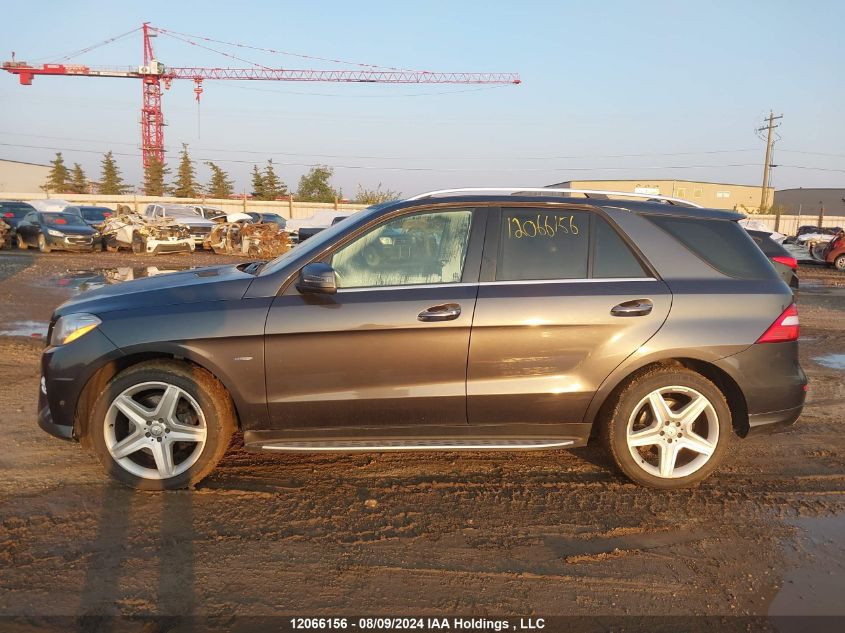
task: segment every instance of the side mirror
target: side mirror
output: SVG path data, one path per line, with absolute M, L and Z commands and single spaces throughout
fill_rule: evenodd
M 303 267 L 300 272 L 296 287 L 300 292 L 305 293 L 335 294 L 337 290 L 336 278 L 334 269 L 328 264 L 318 262 L 309 264 Z

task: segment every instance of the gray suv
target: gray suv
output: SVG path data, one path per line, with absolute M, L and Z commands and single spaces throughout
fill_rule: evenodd
M 81 294 L 55 310 L 42 364 L 39 425 L 55 436 L 78 440 L 98 456 L 106 471 L 126 484 L 147 490 L 191 486 L 212 471 L 238 429 L 248 449 L 267 451 L 518 450 L 602 446 L 628 478 L 647 486 L 671 490 L 700 482 L 717 468 L 734 438 L 793 424 L 803 409 L 807 380 L 798 363 L 798 318 L 791 291 L 730 212 L 697 208 L 671 199 L 644 201 L 631 194 L 593 196 L 572 190 L 524 190 L 515 195 L 459 190 L 433 193 L 373 207 L 352 215 L 271 262 L 216 266 L 138 280 Z

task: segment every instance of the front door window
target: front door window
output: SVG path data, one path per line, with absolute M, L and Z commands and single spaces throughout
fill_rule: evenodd
M 457 283 L 461 281 L 468 240 L 472 214 L 470 210 L 461 209 L 399 216 L 380 224 L 337 251 L 332 257 L 331 264 L 335 271 L 338 288 L 353 288 Z

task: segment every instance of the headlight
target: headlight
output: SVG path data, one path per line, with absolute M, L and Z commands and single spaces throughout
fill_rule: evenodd
M 64 237 L 64 233 L 60 231 L 52 229 L 48 229 L 47 232 L 50 235 L 56 237 Z
M 389 246 L 394 244 L 394 239 L 391 237 L 378 237 L 379 241 L 382 245 Z
M 95 316 L 90 314 L 81 313 L 67 315 L 59 318 L 53 329 L 50 344 L 52 346 L 57 346 L 69 343 L 83 336 L 101 324 L 101 320 Z

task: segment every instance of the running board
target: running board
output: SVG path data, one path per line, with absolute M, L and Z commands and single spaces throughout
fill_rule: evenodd
M 392 439 L 390 440 L 280 440 L 249 443 L 245 447 L 250 450 L 269 451 L 328 452 L 371 451 L 376 452 L 414 450 L 526 450 L 571 447 L 575 444 L 575 440 L 550 439 Z

